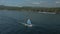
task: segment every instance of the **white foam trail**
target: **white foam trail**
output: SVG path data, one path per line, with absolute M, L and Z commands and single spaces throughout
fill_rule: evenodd
M 29 25 L 25 23 L 19 22 L 21 24 L 28 27 L 34 27 L 39 26 L 41 25 L 31 24 Z
M 21 24 L 28 27 L 38 26 L 39 25 L 32 24 L 30 19 L 28 19 L 26 23 L 18 22 Z
M 21 24 L 28 27 L 33 27 L 33 25 L 31 23 L 29 26 L 29 24 L 18 22 Z

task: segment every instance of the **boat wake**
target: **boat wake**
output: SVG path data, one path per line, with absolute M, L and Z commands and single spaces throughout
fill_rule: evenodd
M 28 27 L 33 27 L 33 24 L 27 25 L 29 24 L 23 23 L 20 22 L 20 24 L 21 24 Z
M 29 19 L 27 19 L 27 21 L 23 23 L 24 22 L 17 22 L 27 27 L 32 27 L 37 26 L 39 25 L 32 24 L 31 20 Z

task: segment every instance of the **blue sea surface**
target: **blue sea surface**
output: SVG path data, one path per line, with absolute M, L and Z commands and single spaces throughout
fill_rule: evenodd
M 42 14 L 34 12 L 23 11 L 19 11 L 9 10 L 0 10 L 0 34 L 60 34 L 60 14 Z M 32 24 L 36 25 L 30 28 L 31 27 L 27 27 L 19 23 L 19 22 L 24 23 L 25 22 L 26 24 L 25 18 L 27 20 L 26 16 L 27 17 L 31 18 L 29 17 L 31 17 Z

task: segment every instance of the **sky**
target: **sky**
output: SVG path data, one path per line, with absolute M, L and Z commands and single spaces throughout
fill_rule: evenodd
M 35 7 L 33 6 L 40 7 L 60 7 L 60 0 L 0 0 L 0 5 L 12 6 L 16 6 L 20 7 L 25 6 L 32 6 Z

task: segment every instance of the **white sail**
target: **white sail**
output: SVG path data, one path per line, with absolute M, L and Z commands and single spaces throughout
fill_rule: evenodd
M 29 25 L 31 25 L 31 20 L 29 18 L 27 21 L 28 26 Z

